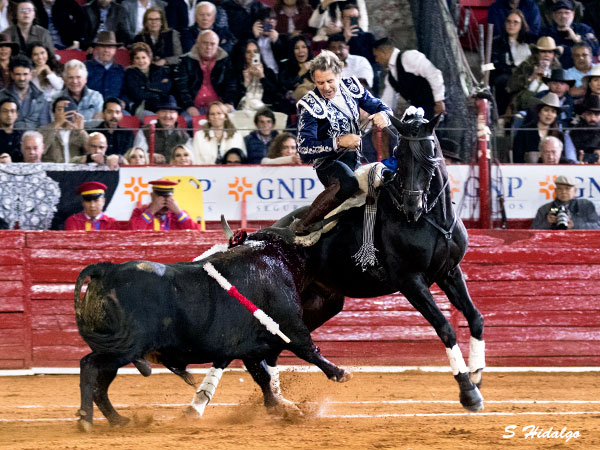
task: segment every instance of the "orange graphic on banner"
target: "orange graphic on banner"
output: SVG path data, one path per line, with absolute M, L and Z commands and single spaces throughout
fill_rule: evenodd
M 557 176 L 556 174 L 551 176 L 546 176 L 544 181 L 539 182 L 540 187 L 539 192 L 545 195 L 546 200 L 550 200 L 554 198 L 555 185 L 554 182 Z
M 252 195 L 252 184 L 247 182 L 245 177 L 240 178 L 235 176 L 235 183 L 228 183 L 229 189 L 228 194 L 234 196 L 236 202 L 245 201 L 247 196 Z
M 453 199 L 455 192 L 457 195 L 460 191 L 460 181 L 455 179 L 450 173 L 449 175 L 450 181 L 451 195 L 451 199 Z
M 141 203 L 141 200 L 144 195 L 149 195 L 150 191 L 148 187 L 150 184 L 142 182 L 142 177 L 131 177 L 131 183 L 124 183 L 125 189 L 124 194 L 129 195 L 131 202 Z

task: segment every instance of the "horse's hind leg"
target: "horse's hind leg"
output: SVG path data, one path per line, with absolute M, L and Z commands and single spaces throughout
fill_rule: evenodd
M 483 399 L 477 387 L 470 381 L 468 371 L 459 348 L 456 342 L 456 335 L 454 330 L 451 325 L 437 306 L 430 291 L 421 274 L 414 274 L 405 278 L 399 290 L 433 327 L 445 346 L 450 365 L 460 389 L 460 401 L 464 408 L 473 412 L 477 412 L 483 410 Z
M 470 331 L 469 372 L 471 380 L 480 388 L 482 380 L 482 372 L 485 367 L 485 344 L 483 339 L 484 321 L 482 315 L 474 304 L 470 296 L 460 267 L 457 266 L 444 277 L 436 281 L 439 287 L 443 290 L 454 307 L 463 314 L 468 323 Z

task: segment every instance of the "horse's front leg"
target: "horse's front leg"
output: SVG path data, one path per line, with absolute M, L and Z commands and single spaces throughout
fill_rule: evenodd
M 485 343 L 483 339 L 484 320 L 482 315 L 474 304 L 470 296 L 460 267 L 457 266 L 444 277 L 435 281 L 444 292 L 454 307 L 463 314 L 468 323 L 470 331 L 469 370 L 471 379 L 480 389 L 482 380 L 482 372 L 485 367 Z
M 470 411 L 475 412 L 483 410 L 483 399 L 477 387 L 470 379 L 468 371 L 460 350 L 456 342 L 456 334 L 451 325 L 437 306 L 427 284 L 421 274 L 412 274 L 404 278 L 399 290 L 433 327 L 445 346 L 450 365 L 455 378 L 459 385 L 460 391 L 460 401 L 464 408 Z

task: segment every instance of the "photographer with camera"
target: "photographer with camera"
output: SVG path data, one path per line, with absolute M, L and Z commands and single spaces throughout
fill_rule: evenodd
M 76 105 L 69 97 L 63 96 L 59 96 L 52 104 L 52 110 L 54 117 L 53 122 L 39 129 L 45 144 L 45 151 L 42 158 L 43 162 L 68 163 L 75 157 L 80 157 L 86 154 L 85 144 L 88 139 L 88 135 L 84 128 L 84 117 L 76 111 Z
M 594 204 L 588 200 L 584 199 L 576 199 L 576 179 L 570 176 L 560 175 L 555 179 L 555 200 L 540 207 L 532 224 L 531 229 L 554 230 L 581 229 L 600 229 L 599 217 L 596 212 Z

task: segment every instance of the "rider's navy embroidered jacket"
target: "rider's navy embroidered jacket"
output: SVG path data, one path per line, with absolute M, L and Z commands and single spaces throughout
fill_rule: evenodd
M 322 97 L 317 88 L 309 92 L 297 102 L 298 114 L 298 127 L 297 145 L 299 154 L 304 162 L 314 162 L 337 154 L 336 138 L 348 134 L 360 134 L 359 127 L 359 107 L 371 114 L 384 111 L 392 115 L 391 109 L 380 100 L 372 96 L 355 77 L 342 79 L 339 86 L 340 92 L 351 112 L 352 117 L 350 117 L 331 101 Z

